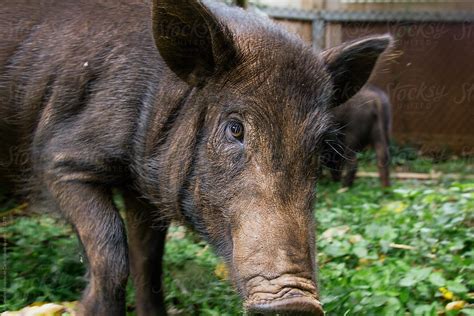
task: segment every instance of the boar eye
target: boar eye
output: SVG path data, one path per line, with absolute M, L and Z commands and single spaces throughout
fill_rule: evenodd
M 229 135 L 232 140 L 232 138 L 242 142 L 244 137 L 244 128 L 242 124 L 242 123 L 235 121 L 231 121 L 227 126 L 227 131 L 228 137 Z

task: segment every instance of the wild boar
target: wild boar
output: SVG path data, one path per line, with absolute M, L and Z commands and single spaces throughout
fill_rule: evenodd
M 390 148 L 389 150 L 392 119 L 391 116 L 391 105 L 388 95 L 381 89 L 373 85 L 368 85 L 347 102 L 331 111 L 334 117 L 335 139 L 331 142 L 329 142 L 324 155 L 325 165 L 329 168 L 334 181 L 342 181 L 344 187 L 351 187 L 355 179 L 358 167 L 358 163 L 357 154 L 369 146 L 372 146 L 375 150 L 380 178 L 382 187 L 390 187 Z M 343 178 L 344 169 L 346 173 Z
M 314 189 L 321 145 L 329 125 L 330 109 L 345 102 L 366 82 L 379 56 L 390 45 L 391 37 L 387 35 L 361 39 L 320 53 L 266 18 L 210 1 L 184 0 L 154 0 L 147 4 L 140 0 L 97 1 L 89 0 L 4 0 L 0 9 L 0 130 L 2 144 L 2 173 L 11 179 L 20 174 L 30 189 L 50 201 L 73 226 L 88 258 L 89 284 L 83 295 L 80 306 L 80 315 L 125 315 L 125 287 L 130 271 L 135 284 L 138 315 L 166 315 L 161 284 L 161 264 L 167 227 L 171 219 L 180 220 L 194 228 L 225 260 L 247 310 L 254 313 L 319 315 L 323 314 L 317 288 L 313 215 Z M 112 199 L 112 187 L 123 191 L 127 209 L 127 229 Z M 19 155 L 28 158 L 17 161 Z

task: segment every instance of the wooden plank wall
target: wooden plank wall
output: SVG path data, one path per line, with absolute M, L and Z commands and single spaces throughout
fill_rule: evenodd
M 390 95 L 393 108 L 393 136 L 397 142 L 418 146 L 426 153 L 442 152 L 447 150 L 463 155 L 474 156 L 474 74 L 472 66 L 472 56 L 474 56 L 474 23 L 393 23 L 385 22 L 383 23 L 330 23 L 326 25 L 325 36 L 325 47 L 332 47 L 345 41 L 371 34 L 390 32 L 397 40 L 397 45 L 394 50 L 396 57 L 392 54 L 389 61 L 385 60 L 379 64 L 371 81 L 385 89 Z M 327 6 L 335 10 L 378 10 L 385 9 L 394 10 L 407 9 L 407 5 L 399 4 L 384 5 L 380 4 L 343 4 L 335 5 L 336 1 L 317 0 L 312 2 L 312 7 Z M 428 5 L 418 3 L 410 6 L 409 11 L 419 12 L 426 11 L 439 11 L 443 8 L 442 12 L 462 10 L 474 11 L 474 1 L 472 2 L 454 2 Z M 298 21 L 281 21 L 288 29 L 299 34 L 309 44 L 312 40 L 312 28 L 310 22 Z
M 320 10 L 362 12 L 383 10 L 387 11 L 424 12 L 436 12 L 457 11 L 472 10 L 474 5 L 472 0 L 437 0 L 423 1 L 419 0 L 407 1 L 394 0 L 390 1 L 379 1 L 370 3 L 367 1 L 352 1 L 330 0 L 258 0 L 257 3 L 274 7 L 279 7 L 305 9 L 311 10 L 318 9 Z

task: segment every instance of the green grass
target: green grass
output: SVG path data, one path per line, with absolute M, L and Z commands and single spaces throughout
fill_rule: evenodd
M 319 198 L 316 209 L 320 271 L 319 275 L 323 302 L 328 315 L 436 315 L 452 300 L 461 300 L 472 304 L 474 288 L 474 182 L 447 183 L 396 182 L 392 190 L 382 191 L 377 179 L 359 179 L 353 189 L 343 193 L 335 183 L 323 182 L 318 187 Z M 4 217 L 0 230 L 4 246 L 1 260 L 6 266 L 5 282 L 6 290 L 0 301 L 0 310 L 16 310 L 37 301 L 59 302 L 77 300 L 85 283 L 82 275 L 85 269 L 77 241 L 69 227 L 48 216 L 14 217 Z M 199 242 L 195 235 L 179 227 L 172 227 L 166 249 L 165 270 L 166 302 L 174 315 L 241 315 L 241 302 L 228 283 L 216 277 L 215 269 L 220 262 L 203 242 Z M 465 308 L 460 312 L 450 312 L 446 315 L 474 315 L 474 309 Z M 0 212 L 12 207 L 7 201 L 1 201 Z M 130 315 L 133 315 L 133 294 L 130 290 L 129 301 Z M 441 287 L 448 291 L 447 298 L 443 297 Z
M 377 188 L 377 181 L 360 181 L 349 193 L 334 195 L 336 188 L 333 184 L 322 186 L 318 213 L 320 236 L 318 246 L 320 250 L 319 259 L 321 266 L 320 277 L 323 300 L 329 315 L 403 315 L 408 312 L 412 315 L 436 315 L 447 303 L 439 289 L 445 287 L 458 299 L 469 301 L 468 293 L 474 291 L 474 229 L 474 182 L 424 184 L 417 182 L 396 183 L 394 190 L 383 192 Z M 398 249 L 397 244 L 409 246 L 410 250 Z M 465 310 L 466 314 L 472 315 L 473 310 Z M 345 232 L 339 236 L 336 232 Z
M 390 147 L 392 169 L 397 172 L 429 173 L 433 172 L 447 174 L 472 175 L 474 174 L 474 157 L 462 157 L 453 155 L 446 152 L 442 153 L 421 155 L 417 149 L 409 146 L 400 147 L 396 145 Z M 371 150 L 367 150 L 358 154 L 360 169 L 367 171 L 377 171 L 375 151 Z

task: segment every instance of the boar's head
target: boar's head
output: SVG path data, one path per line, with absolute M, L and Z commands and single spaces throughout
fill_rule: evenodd
M 168 180 L 173 183 L 173 174 L 186 174 L 176 186 L 179 195 L 181 215 L 206 239 L 227 262 L 234 282 L 250 312 L 265 313 L 323 315 L 316 281 L 315 242 L 313 213 L 314 191 L 319 161 L 319 151 L 328 125 L 330 108 L 341 104 L 357 92 L 367 81 L 379 56 L 390 45 L 391 39 L 388 35 L 366 38 L 321 52 L 316 51 L 266 18 L 215 4 L 193 0 L 155 0 L 153 6 L 153 33 L 156 45 L 168 68 L 191 89 L 185 102 L 188 114 L 181 118 L 169 148 L 175 148 L 166 163 L 174 166 Z

